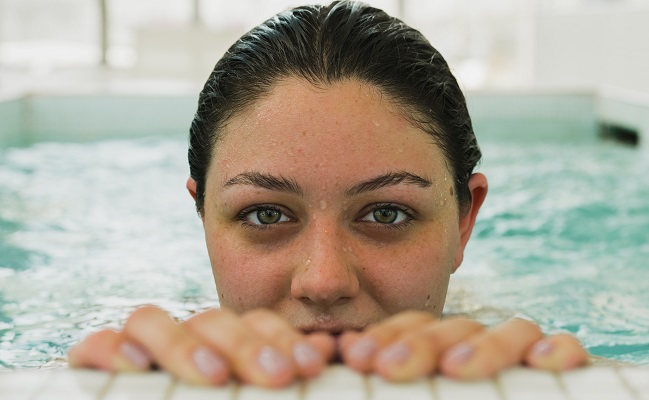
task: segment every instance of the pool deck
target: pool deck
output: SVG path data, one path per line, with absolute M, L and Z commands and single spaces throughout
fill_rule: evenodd
M 28 79 L 22 74 L 7 75 L 0 83 L 0 146 L 22 146 L 41 141 L 87 141 L 111 138 L 122 138 L 187 133 L 197 105 L 197 96 L 203 84 L 195 81 L 155 79 L 107 69 L 91 68 L 82 70 L 62 71 L 55 76 Z M 640 149 L 649 155 L 649 94 L 610 87 L 594 88 L 533 88 L 510 90 L 484 90 L 467 92 L 467 101 L 478 138 L 494 136 L 524 138 L 593 140 L 598 137 L 600 123 L 622 127 L 638 133 Z
M 583 400 L 649 400 L 649 367 L 615 367 L 593 366 L 559 374 L 522 368 L 511 369 L 490 380 L 470 382 L 461 382 L 441 377 L 436 377 L 405 384 L 388 383 L 375 376 L 363 376 L 343 366 L 331 366 L 317 379 L 306 382 L 299 382 L 285 389 L 271 390 L 232 383 L 224 387 L 212 388 L 187 385 L 178 382 L 164 372 L 137 374 L 114 374 L 91 370 L 76 370 L 67 368 L 17 371 L 0 374 L 0 399 L 6 400 L 31 399 L 58 399 L 75 400 L 88 399 L 121 400 L 125 399 L 152 400 L 212 399 L 245 400 L 280 399 L 293 400 L 366 400 L 421 399 L 440 400 L 463 399 L 497 400 L 557 400 L 562 399 Z

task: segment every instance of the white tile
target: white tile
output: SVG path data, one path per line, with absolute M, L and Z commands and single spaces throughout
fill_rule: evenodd
M 230 400 L 234 398 L 234 396 L 236 385 L 232 383 L 222 387 L 213 387 L 193 385 L 182 383 L 176 383 L 173 387 L 172 393 L 169 400 Z
M 364 375 L 360 374 L 349 368 L 341 365 L 335 365 L 328 368 L 318 377 L 305 382 L 305 400 L 357 400 L 366 398 L 367 388 Z
M 23 400 L 32 399 L 46 383 L 47 379 L 51 376 L 52 370 L 21 370 L 9 372 L 4 372 L 0 373 L 0 399 L 5 400 Z
M 155 372 L 151 373 L 121 373 L 115 376 L 110 385 L 103 399 L 104 400 L 160 400 L 164 399 L 172 384 L 172 379 L 167 373 L 161 372 Z
M 601 367 L 593 366 L 595 367 L 582 368 L 562 373 L 560 377 L 567 392 L 572 400 L 609 400 L 613 399 L 618 400 L 631 400 L 635 398 L 613 368 Z
M 95 370 L 79 369 L 66 369 L 61 369 L 53 370 L 50 377 L 34 399 L 39 400 L 59 399 L 64 400 L 93 400 L 98 398 L 109 382 L 111 375 L 105 372 Z
M 433 390 L 437 396 L 437 400 L 477 399 L 484 400 L 500 400 L 501 398 L 494 380 L 465 381 L 455 380 L 444 377 L 437 377 L 433 379 Z
M 625 382 L 635 393 L 638 398 L 642 400 L 649 400 L 649 368 L 643 367 L 625 367 L 618 370 L 619 373 Z
M 286 388 L 278 389 L 269 389 L 248 385 L 242 385 L 239 387 L 237 400 L 301 400 L 301 387 L 299 383 L 296 383 Z
M 529 368 L 514 368 L 501 373 L 497 379 L 504 397 L 508 399 L 525 400 L 563 400 L 567 399 L 565 392 L 563 391 L 555 374 L 547 371 L 534 370 Z
M 370 397 L 369 395 L 369 400 L 393 400 L 401 398 L 401 399 L 416 400 L 431 400 L 434 398 L 432 393 L 429 379 L 422 379 L 414 382 L 404 383 L 395 383 L 386 381 L 376 375 L 373 375 L 368 378 Z

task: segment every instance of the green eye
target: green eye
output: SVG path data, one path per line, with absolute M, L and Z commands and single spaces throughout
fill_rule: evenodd
M 373 211 L 373 216 L 376 221 L 383 224 L 389 224 L 393 223 L 397 220 L 398 214 L 398 210 L 386 208 L 381 208 Z
M 289 217 L 279 208 L 270 205 L 268 206 L 255 206 L 242 211 L 237 218 L 245 222 L 249 225 L 256 226 L 267 226 L 279 223 L 292 221 L 290 217 Z
M 273 224 L 279 222 L 281 218 L 282 214 L 278 210 L 270 209 L 260 209 L 262 210 L 257 210 L 256 215 L 258 221 L 262 224 Z
M 410 214 L 399 206 L 377 204 L 375 208 L 371 210 L 359 220 L 384 225 L 394 226 L 408 223 L 412 218 Z

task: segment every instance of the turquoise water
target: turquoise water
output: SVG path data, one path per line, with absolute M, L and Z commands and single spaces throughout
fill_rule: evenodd
M 181 318 L 197 310 L 218 305 L 199 221 L 184 187 L 187 172 L 184 136 L 75 144 L 42 143 L 29 147 L 0 150 L 0 368 L 35 367 L 62 359 L 70 345 L 100 326 L 118 326 L 134 307 L 147 303 L 159 304 Z M 593 354 L 649 365 L 649 191 L 645 174 L 649 169 L 649 156 L 632 149 L 596 142 L 560 143 L 489 141 L 481 140 L 486 159 L 480 169 L 490 178 L 490 193 L 468 249 L 467 260 L 452 280 L 453 295 L 448 308 L 450 312 L 466 312 L 488 322 L 509 314 L 522 313 L 538 320 L 547 331 L 573 331 Z

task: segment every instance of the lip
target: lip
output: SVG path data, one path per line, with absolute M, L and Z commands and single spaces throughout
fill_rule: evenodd
M 333 323 L 321 323 L 312 325 L 302 326 L 297 327 L 297 329 L 306 334 L 315 333 L 327 333 L 332 335 L 337 336 L 347 331 L 360 331 L 364 329 L 364 326 L 353 325 L 349 324 L 340 324 L 331 322 Z

